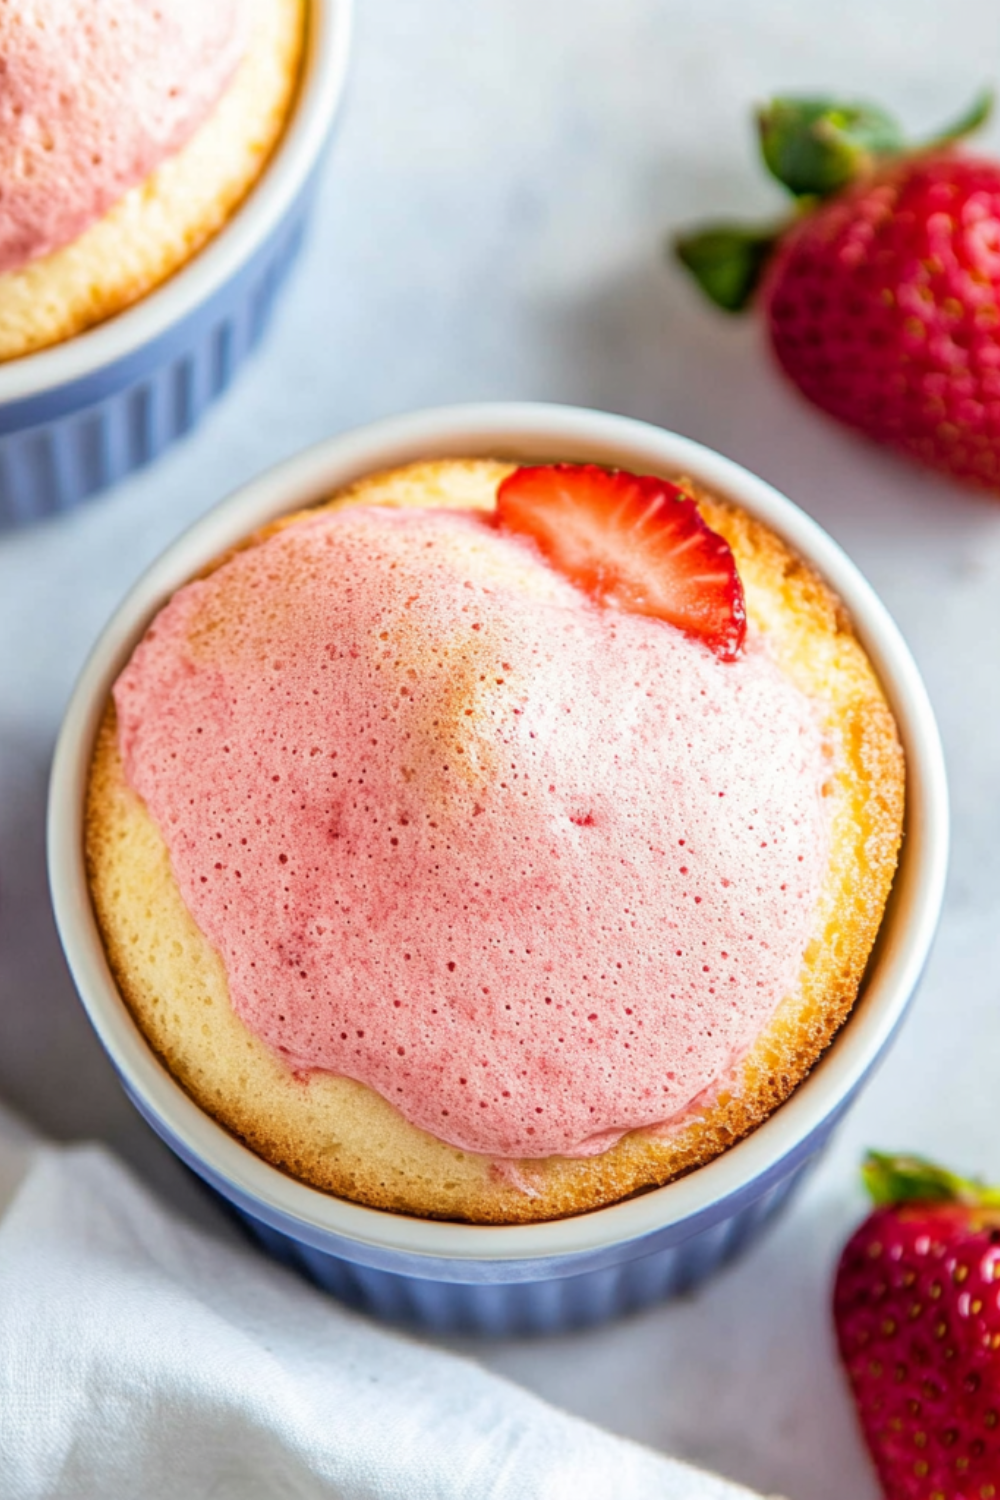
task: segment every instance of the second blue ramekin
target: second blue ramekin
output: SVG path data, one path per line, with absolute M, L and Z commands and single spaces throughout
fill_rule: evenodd
M 312 201 L 319 166 L 343 91 L 350 37 L 351 0 L 310 0 L 307 52 L 299 94 L 287 130 L 261 178 L 232 219 L 204 249 L 170 279 L 128 310 L 87 332 L 54 347 L 0 365 L 0 529 L 65 511 L 154 459 L 168 445 L 192 429 L 211 402 L 223 392 L 265 328 L 276 294 L 294 257 Z

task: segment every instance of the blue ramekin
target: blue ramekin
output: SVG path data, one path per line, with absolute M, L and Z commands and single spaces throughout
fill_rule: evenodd
M 226 387 L 263 332 L 278 289 L 294 257 L 313 198 L 318 168 L 342 96 L 350 38 L 352 0 L 310 0 L 308 41 L 302 81 L 290 122 L 273 158 L 241 208 L 213 240 L 173 277 L 123 313 L 60 345 L 0 365 L 0 529 L 65 511 L 152 460 L 170 443 L 192 429 L 208 406 Z
M 267 1249 L 355 1307 L 435 1330 L 503 1334 L 556 1331 L 599 1321 L 693 1286 L 747 1244 L 791 1193 L 891 1041 L 919 980 L 939 916 L 947 862 L 948 808 L 943 756 L 934 717 L 914 662 L 885 608 L 840 548 L 794 504 L 737 465 L 682 437 L 621 417 L 555 406 L 502 404 L 456 408 L 395 419 L 330 440 L 270 472 L 219 505 L 168 550 L 129 594 L 97 643 L 69 705 L 54 759 L 49 806 L 49 871 L 56 918 L 69 963 L 87 1011 L 133 1102 L 179 1157 L 235 1207 Z M 164 1068 L 134 1023 L 109 971 L 89 898 L 83 855 L 83 804 L 92 743 L 111 687 L 152 616 L 181 584 L 253 529 L 373 471 L 421 458 L 478 455 L 527 460 L 558 459 L 599 462 L 670 475 L 681 471 L 765 521 L 829 582 L 843 601 L 883 683 L 908 757 L 906 831 L 893 892 L 855 1009 L 831 1047 L 790 1099 L 750 1136 L 707 1165 L 671 1184 L 594 1212 L 542 1224 L 489 1226 L 436 1222 L 366 1208 L 311 1189 L 261 1160 L 201 1110 Z

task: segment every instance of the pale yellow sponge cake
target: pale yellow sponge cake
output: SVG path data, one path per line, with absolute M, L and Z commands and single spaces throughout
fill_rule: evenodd
M 14 82 L 25 97 L 8 132 L 9 164 L 0 147 L 0 169 L 7 174 L 0 197 L 0 360 L 15 359 L 70 339 L 137 302 L 181 268 L 224 226 L 260 177 L 286 127 L 297 93 L 307 34 L 309 0 L 167 0 L 159 7 L 102 0 L 81 19 L 78 0 L 46 0 L 21 17 L 16 4 L 2 8 L 0 34 Z M 14 126 L 32 120 L 32 133 L 19 146 Z M 94 75 L 92 93 L 78 80 Z M 59 84 L 63 73 L 74 80 L 71 87 Z
M 668 1182 L 725 1152 L 789 1098 L 848 1017 L 878 932 L 903 836 L 904 764 L 892 714 L 844 609 L 826 584 L 763 524 L 680 478 L 710 527 L 730 544 L 745 596 L 749 636 L 740 660 L 723 663 L 668 624 L 595 609 L 531 548 L 490 526 L 498 487 L 514 466 L 486 460 L 442 460 L 368 477 L 315 509 L 280 520 L 217 561 L 164 608 L 118 682 L 94 749 L 86 806 L 86 854 L 92 898 L 112 971 L 137 1023 L 168 1070 L 202 1108 L 268 1162 L 317 1189 L 394 1213 L 480 1223 L 524 1223 L 579 1213 Z

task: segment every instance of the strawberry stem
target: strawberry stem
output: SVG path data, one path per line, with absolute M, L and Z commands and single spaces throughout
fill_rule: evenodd
M 972 1207 L 1000 1208 L 1000 1188 L 987 1186 L 979 1179 L 963 1178 L 919 1156 L 868 1151 L 862 1166 L 862 1178 L 869 1193 L 876 1205 L 890 1205 L 907 1201 L 926 1202 L 956 1202 Z
M 994 93 L 983 88 L 960 118 L 920 146 L 909 143 L 896 120 L 877 106 L 863 101 L 838 101 L 829 97 L 776 96 L 758 111 L 757 120 L 762 156 L 768 169 L 795 197 L 798 214 L 807 213 L 819 202 L 836 193 L 886 160 L 911 152 L 944 148 L 962 139 L 986 122 L 994 106 Z M 751 302 L 773 252 L 796 216 L 795 212 L 787 221 L 767 229 L 722 222 L 676 236 L 673 242 L 673 253 L 692 275 L 708 298 L 725 311 L 740 312 Z
M 871 169 L 876 159 L 901 153 L 907 145 L 903 131 L 895 120 L 877 106 L 863 102 L 839 102 L 830 98 L 776 97 L 758 111 L 757 119 L 762 155 L 768 169 L 795 197 L 826 198 Z

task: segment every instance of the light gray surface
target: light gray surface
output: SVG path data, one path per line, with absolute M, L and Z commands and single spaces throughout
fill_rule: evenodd
M 771 370 L 758 328 L 712 315 L 662 261 L 665 231 L 714 210 L 769 215 L 781 201 L 754 166 L 747 110 L 776 88 L 842 87 L 875 95 L 925 131 L 955 113 L 995 63 L 1000 26 L 993 0 L 880 0 L 845 0 L 835 9 L 795 0 L 478 0 L 369 0 L 360 10 L 352 83 L 314 234 L 263 354 L 197 436 L 153 471 L 76 516 L 0 542 L 0 1095 L 58 1136 L 99 1135 L 115 1143 L 148 1179 L 203 1216 L 200 1200 L 123 1099 L 75 1001 L 49 917 L 43 870 L 43 804 L 48 761 L 62 707 L 88 646 L 137 571 L 212 501 L 266 464 L 327 433 L 404 408 L 460 399 L 518 397 L 580 402 L 655 420 L 713 445 L 771 480 L 823 523 L 863 567 L 904 628 L 939 712 L 953 780 L 955 850 L 946 918 L 918 1005 L 891 1059 L 863 1098 L 799 1207 L 751 1258 L 691 1301 L 585 1336 L 481 1350 L 484 1361 L 577 1412 L 793 1500 L 875 1500 L 831 1350 L 826 1313 L 831 1262 L 860 1209 L 853 1168 L 865 1143 L 923 1149 L 1000 1178 L 993 1106 L 1000 1053 L 1000 627 L 1000 507 L 896 462 L 808 410 Z

